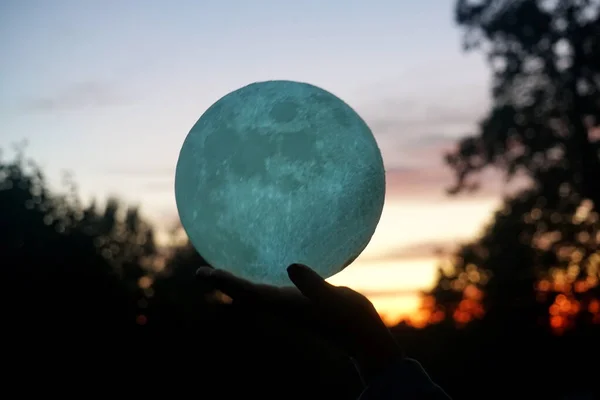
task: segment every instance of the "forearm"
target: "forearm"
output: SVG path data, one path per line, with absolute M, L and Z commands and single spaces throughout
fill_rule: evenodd
M 365 391 L 361 395 L 359 400 L 388 400 L 399 399 L 422 400 L 450 400 L 450 397 L 437 385 L 433 382 L 419 363 L 413 359 L 405 358 L 400 358 L 391 363 L 388 363 L 385 370 L 380 372 L 378 376 L 363 377 L 366 387 Z M 359 373 L 364 369 L 359 365 Z
M 373 380 L 384 374 L 399 361 L 404 358 L 404 352 L 390 334 L 389 340 L 382 340 L 372 345 L 362 354 L 357 354 L 353 357 L 356 367 L 365 386 L 369 386 Z

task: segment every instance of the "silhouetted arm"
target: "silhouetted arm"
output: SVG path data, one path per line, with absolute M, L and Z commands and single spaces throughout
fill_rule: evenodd
M 404 358 L 397 361 L 390 367 L 380 375 L 372 379 L 358 400 L 450 400 L 451 398 L 438 386 L 433 382 L 419 363 L 412 359 Z

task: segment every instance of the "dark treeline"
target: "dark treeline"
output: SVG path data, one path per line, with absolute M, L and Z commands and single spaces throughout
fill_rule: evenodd
M 488 167 L 504 171 L 507 178 L 530 182 L 523 190 L 507 198 L 480 237 L 443 257 L 437 286 L 424 296 L 423 311 L 429 315 L 429 325 L 420 330 L 405 323 L 391 329 L 409 355 L 419 360 L 441 386 L 457 399 L 585 399 L 598 394 L 600 319 L 600 217 L 600 126 L 600 2 L 556 0 L 472 1 L 458 0 L 455 20 L 465 31 L 465 49 L 483 51 L 489 58 L 493 81 L 493 106 L 475 133 L 465 136 L 445 159 L 458 178 L 449 195 L 457 195 L 478 189 L 477 174 Z M 74 393 L 85 397 L 105 391 L 115 394 L 210 398 L 237 398 L 241 389 L 247 397 L 353 399 L 361 392 L 358 377 L 350 361 L 336 349 L 329 348 L 290 321 L 276 320 L 258 310 L 241 309 L 204 290 L 194 279 L 194 271 L 205 262 L 188 243 L 167 250 L 156 246 L 153 229 L 136 210 L 111 199 L 101 206 L 80 204 L 73 184 L 64 195 L 50 191 L 41 171 L 18 151 L 16 158 L 0 160 L 0 244 L 5 317 L 3 321 L 8 367 L 21 391 L 40 391 L 47 395 Z

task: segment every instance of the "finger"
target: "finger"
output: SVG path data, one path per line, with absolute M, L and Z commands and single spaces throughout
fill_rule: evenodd
M 254 289 L 252 283 L 241 278 L 239 278 L 225 271 L 215 269 L 207 267 L 202 267 L 197 270 L 196 275 L 199 280 L 213 289 L 221 291 L 233 299 L 237 298 L 246 297 L 254 292 Z
M 205 267 L 200 267 L 196 273 L 197 277 L 208 284 L 214 289 L 221 291 L 231 298 L 236 302 L 242 301 L 246 303 L 260 301 L 264 302 L 271 301 L 275 301 L 281 295 L 277 288 L 271 286 L 255 284 L 245 279 L 236 276 L 226 271 Z
M 287 268 L 288 274 L 291 280 L 304 296 L 315 302 L 328 302 L 334 299 L 336 287 L 330 284 L 314 271 L 305 265 L 297 264 L 293 264 Z
M 210 275 L 214 269 L 212 267 L 204 266 L 196 270 L 196 277 L 198 281 L 198 287 L 201 293 L 206 294 L 212 293 L 215 290 L 210 283 L 210 279 L 205 278 Z

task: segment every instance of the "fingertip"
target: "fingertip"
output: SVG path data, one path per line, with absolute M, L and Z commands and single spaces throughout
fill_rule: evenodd
M 297 269 L 298 264 L 292 264 L 288 266 L 286 270 L 288 274 L 291 273 L 293 273 L 294 270 Z
M 291 264 L 287 269 L 287 273 L 290 280 L 296 285 L 297 279 L 298 281 L 298 276 L 302 276 L 303 269 L 303 265 L 301 264 Z
M 288 274 L 292 273 L 297 273 L 303 271 L 311 271 L 311 269 L 307 266 L 303 264 L 295 263 L 288 266 L 287 270 Z
M 295 263 L 289 266 L 287 270 L 288 274 L 291 278 L 296 277 L 303 280 L 320 281 L 325 279 L 321 275 L 314 270 L 308 266 L 304 264 Z

